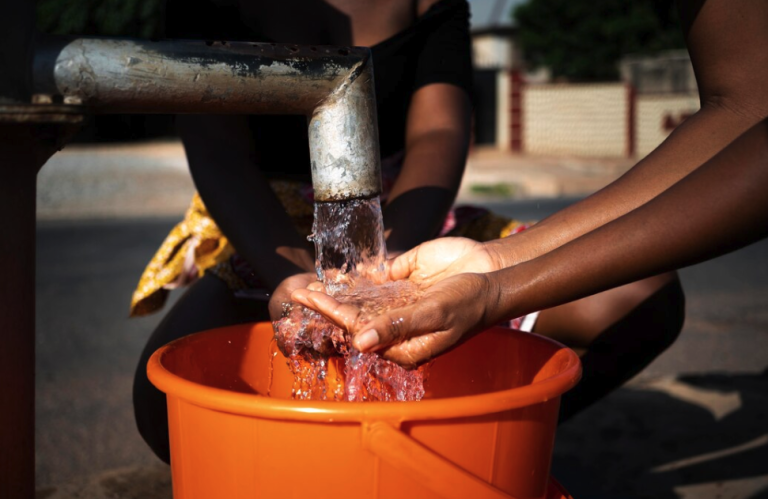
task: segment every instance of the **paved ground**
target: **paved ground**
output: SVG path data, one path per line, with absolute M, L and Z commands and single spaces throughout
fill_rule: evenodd
M 191 187 L 176 145 L 156 145 L 119 151 L 68 150 L 44 169 L 40 176 L 37 295 L 37 498 L 171 498 L 168 470 L 145 448 L 132 423 L 130 389 L 135 362 L 142 345 L 160 317 L 131 320 L 126 319 L 131 290 L 148 258 L 186 204 Z M 688 319 L 680 340 L 630 384 L 563 426 L 559 432 L 553 471 L 576 498 L 768 498 L 768 314 L 765 306 L 768 295 L 768 241 L 682 272 L 688 299 Z M 518 192 L 523 199 L 491 203 L 497 211 L 513 213 L 520 218 L 539 218 L 574 200 L 533 198 Z M 590 166 L 553 164 L 548 185 L 569 184 L 567 173 Z M 623 165 L 602 165 L 591 178 L 596 183 L 622 172 Z M 471 167 L 484 172 L 502 168 L 488 162 Z M 488 175 L 490 185 L 511 177 Z M 530 166 L 542 160 L 520 160 Z
M 488 199 L 488 191 L 508 193 L 509 199 L 547 199 L 579 196 L 596 191 L 613 181 L 633 165 L 634 161 L 622 158 L 590 159 L 570 157 L 549 157 L 512 155 L 493 149 L 478 149 L 470 156 L 459 195 L 460 199 L 468 201 L 483 201 Z M 495 199 L 504 199 L 498 195 Z
M 194 188 L 188 173 L 181 143 L 160 141 L 134 144 L 70 146 L 53 157 L 40 173 L 38 184 L 38 219 L 106 219 L 169 216 L 185 211 Z M 459 195 L 461 200 L 475 202 L 493 200 L 549 199 L 583 195 L 594 191 L 608 184 L 632 165 L 631 161 L 623 159 L 586 160 L 577 158 L 559 158 L 512 156 L 489 149 L 479 149 L 470 158 Z

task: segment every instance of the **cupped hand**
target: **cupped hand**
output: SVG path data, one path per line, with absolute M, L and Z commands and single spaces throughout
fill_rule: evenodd
M 325 293 L 308 289 L 297 289 L 292 296 L 293 300 L 321 313 L 333 322 L 351 333 L 354 347 L 363 352 L 377 351 L 385 358 L 406 367 L 414 367 L 442 353 L 473 333 L 483 330 L 490 325 L 487 317 L 488 305 L 496 302 L 498 293 L 491 279 L 486 274 L 464 273 L 445 278 L 425 289 L 424 295 L 415 303 L 402 308 L 391 310 L 375 317 L 364 317 L 359 308 L 339 302 Z
M 391 280 L 409 279 L 422 285 L 432 285 L 439 281 L 458 274 L 467 273 L 486 273 L 500 269 L 500 260 L 493 250 L 483 244 L 467 238 L 445 237 L 426 242 L 412 249 L 393 259 L 389 263 L 389 276 Z
M 272 320 L 279 320 L 282 316 L 284 303 L 290 303 L 291 299 L 291 295 L 295 290 L 305 288 L 313 283 L 317 282 L 317 275 L 313 272 L 307 272 L 293 275 L 283 280 L 272 295 L 269 301 L 269 312 Z

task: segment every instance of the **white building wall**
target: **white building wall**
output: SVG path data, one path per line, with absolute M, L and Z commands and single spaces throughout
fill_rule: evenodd
M 511 128 L 510 117 L 511 119 L 510 88 L 510 75 L 508 71 L 504 70 L 497 71 L 496 100 L 497 104 L 496 123 L 496 145 L 499 150 L 507 151 L 511 149 L 511 139 L 510 134 Z
M 527 85 L 523 93 L 523 148 L 526 153 L 537 155 L 561 155 L 591 157 L 617 157 L 626 155 L 628 148 L 628 127 L 630 107 L 627 85 L 621 83 L 602 84 L 559 84 Z
M 483 69 L 498 68 L 509 69 L 513 61 L 513 42 L 509 37 L 505 37 L 493 34 L 486 35 L 477 35 L 472 38 L 473 62 L 474 67 Z
M 650 153 L 663 142 L 672 130 L 667 128 L 664 124 L 680 124 L 684 118 L 696 112 L 700 106 L 698 94 L 688 94 L 686 95 L 641 95 L 637 96 L 636 119 L 636 132 L 637 136 L 636 149 L 638 157 L 643 157 Z

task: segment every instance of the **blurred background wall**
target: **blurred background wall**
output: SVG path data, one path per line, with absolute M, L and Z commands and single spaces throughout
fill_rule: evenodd
M 569 2 L 562 0 L 472 0 L 472 30 L 475 73 L 476 111 L 475 139 L 477 145 L 530 155 L 592 157 L 642 157 L 659 145 L 674 128 L 699 108 L 695 79 L 676 15 L 670 3 L 646 0 L 631 3 L 602 0 L 594 2 Z
M 698 109 L 695 79 L 672 3 L 658 0 L 573 2 L 565 0 L 470 0 L 472 15 L 471 25 L 475 71 L 475 145 L 512 153 L 549 156 L 604 157 L 642 157 L 658 145 L 683 120 Z M 38 26 L 41 31 L 56 34 L 81 34 L 154 38 L 163 36 L 164 0 L 38 0 Z M 173 118 L 166 115 L 114 115 L 93 117 L 76 140 L 80 142 L 130 141 L 174 137 Z

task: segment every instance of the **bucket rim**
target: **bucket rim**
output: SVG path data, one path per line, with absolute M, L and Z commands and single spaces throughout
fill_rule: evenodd
M 534 340 L 548 343 L 565 352 L 567 365 L 560 373 L 528 385 L 483 394 L 404 402 L 365 402 L 303 401 L 273 398 L 258 394 L 237 392 L 203 385 L 188 380 L 169 371 L 161 362 L 164 355 L 201 335 L 238 329 L 251 331 L 266 327 L 273 328 L 269 322 L 258 322 L 211 329 L 183 337 L 171 342 L 155 351 L 148 361 L 147 372 L 150 381 L 159 389 L 168 395 L 207 409 L 239 415 L 278 420 L 292 420 L 304 422 L 341 423 L 360 423 L 384 420 L 394 422 L 438 420 L 477 416 L 521 408 L 546 402 L 560 396 L 575 386 L 581 377 L 581 363 L 575 352 L 556 341 L 549 338 L 512 329 L 495 327 L 488 330 L 502 329 L 513 334 L 527 335 Z

